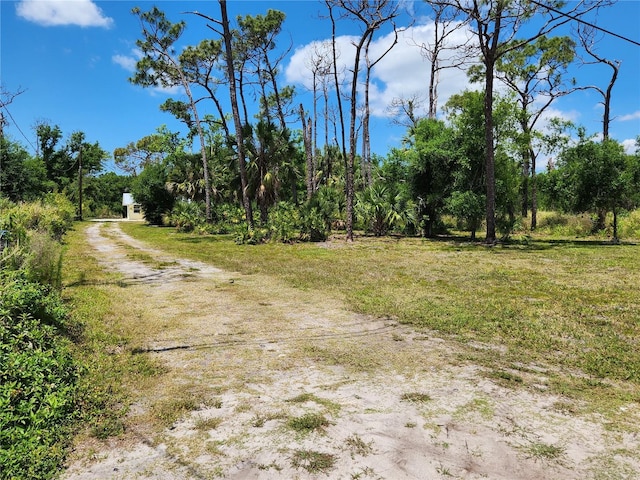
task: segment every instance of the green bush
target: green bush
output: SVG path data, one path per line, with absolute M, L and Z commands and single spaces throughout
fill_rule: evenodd
M 299 220 L 299 214 L 295 207 L 290 202 L 280 202 L 270 214 L 269 219 L 269 231 L 271 240 L 286 243 L 292 243 L 300 237 L 300 233 L 298 228 Z
M 557 212 L 538 212 L 537 231 L 541 233 L 546 233 L 553 236 L 588 236 L 593 228 L 593 223 L 588 215 L 577 215 L 565 214 Z
M 29 280 L 56 288 L 60 289 L 62 285 L 62 246 L 57 242 L 47 235 L 39 232 L 30 232 L 28 239 L 28 253 L 25 257 L 23 267 Z
M 73 224 L 74 208 L 70 201 L 64 196 L 60 194 L 49 194 L 43 201 L 21 204 L 11 204 L 0 209 L 0 229 L 8 230 L 14 242 L 19 243 L 25 239 L 29 230 L 44 233 L 59 241 Z
M 68 328 L 68 315 L 58 296 L 47 287 L 27 281 L 22 272 L 6 272 L 0 275 L 0 402 L 0 479 L 46 479 L 55 477 L 64 456 L 66 443 L 74 417 L 76 382 L 80 371 L 70 354 L 69 343 L 60 333 Z
M 302 211 L 300 219 L 300 236 L 301 240 L 314 242 L 325 241 L 328 237 L 330 229 L 326 219 L 318 208 L 307 208 Z
M 619 217 L 619 235 L 624 238 L 640 239 L 640 210 L 635 210 L 624 216 Z
M 164 223 L 175 227 L 180 232 L 191 232 L 204 224 L 206 220 L 201 203 L 197 202 L 178 201 L 174 206 L 170 213 L 165 216 Z

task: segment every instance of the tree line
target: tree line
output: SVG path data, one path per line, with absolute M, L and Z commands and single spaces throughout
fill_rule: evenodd
M 115 208 L 119 199 L 104 200 L 114 188 L 130 188 L 151 223 L 169 222 L 187 229 L 240 232 L 243 240 L 260 241 L 266 238 L 324 239 L 331 229 L 343 229 L 350 241 L 356 228 L 381 235 L 392 231 L 430 236 L 443 232 L 443 215 L 452 217 L 473 236 L 484 226 L 486 243 L 493 243 L 526 219 L 534 231 L 539 207 L 594 213 L 594 228 L 602 228 L 606 213 L 612 213 L 615 238 L 618 213 L 637 208 L 638 154 L 628 155 L 608 134 L 612 90 L 621 65 L 598 53 L 595 28 L 579 22 L 581 17 L 612 4 L 607 0 L 593 0 L 567 5 L 557 1 L 542 3 L 525 0 L 429 0 L 436 26 L 432 40 L 417 46 L 430 64 L 427 114 L 422 117 L 418 97 L 393 99 L 397 121 L 407 127 L 403 145 L 382 156 L 371 154 L 369 90 L 372 70 L 398 43 L 400 3 L 389 0 L 324 0 L 321 5 L 332 30 L 331 40 L 316 44 L 306 62 L 312 82 L 312 105 L 297 103 L 295 87 L 282 84 L 283 62 L 291 46 L 282 35 L 287 16 L 276 10 L 229 19 L 225 0 L 219 0 L 217 13 L 190 12 L 174 24 L 160 8 L 132 10 L 142 29 L 137 45 L 142 54 L 129 81 L 147 88 L 180 87 L 180 97 L 167 99 L 160 107 L 186 125 L 186 137 L 163 128 L 113 151 L 115 162 L 127 175 L 97 174 L 106 154 L 76 131 L 64 145 L 58 127 L 47 125 L 37 126 L 39 154 L 32 159 L 15 143 L 3 138 L 3 194 L 12 198 L 27 198 L 39 189 L 66 191 L 78 204 L 82 216 L 82 192 L 93 207 L 108 204 Z M 593 89 L 601 95 L 605 107 L 599 140 L 579 128 L 557 120 L 551 129 L 541 130 L 542 117 L 556 99 L 582 89 Z M 454 94 L 444 105 L 438 105 L 439 74 L 442 70 L 463 65 L 479 88 Z M 567 76 L 569 66 L 577 62 L 607 64 L 613 73 L 607 85 L 581 85 Z M 181 45 L 187 21 L 203 26 L 208 33 L 197 45 Z M 344 24 L 359 26 L 349 52 L 340 52 L 337 39 Z M 370 47 L 383 30 L 390 42 L 375 57 Z M 464 44 L 452 44 L 453 33 L 463 28 L 472 34 Z M 17 178 L 21 170 L 40 172 L 19 185 L 6 179 Z M 556 159 L 542 174 L 538 162 L 542 154 Z M 555 31 L 573 21 L 573 35 L 554 35 Z M 339 57 L 349 55 L 348 67 L 340 69 Z M 494 83 L 506 86 L 499 94 Z

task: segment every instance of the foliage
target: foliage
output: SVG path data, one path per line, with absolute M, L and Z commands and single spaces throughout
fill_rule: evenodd
M 300 214 L 292 203 L 285 202 L 280 202 L 272 212 L 269 218 L 269 229 L 271 240 L 287 243 L 291 243 L 300 237 L 299 229 L 300 221 Z
M 413 216 L 414 207 L 412 203 L 404 201 L 401 194 L 394 195 L 388 187 L 380 182 L 375 184 L 356 194 L 356 201 L 355 208 L 356 214 L 365 227 L 365 230 L 371 232 L 376 236 L 381 236 L 392 230 L 402 230 Z
M 410 141 L 412 149 L 408 151 L 410 158 L 410 171 L 409 175 L 412 194 L 418 206 L 418 214 L 423 226 L 423 235 L 429 237 L 434 235 L 447 198 L 450 194 L 454 183 L 454 167 L 458 155 L 454 132 L 441 121 L 430 119 L 420 120 L 412 131 Z
M 471 232 L 471 238 L 475 240 L 477 231 L 481 226 L 485 212 L 485 199 L 483 195 L 468 190 L 466 191 L 456 191 L 448 198 L 446 207 L 447 211 L 457 219 L 459 227 L 463 228 Z
M 46 192 L 53 189 L 53 182 L 48 182 L 45 165 L 41 158 L 32 158 L 21 145 L 3 136 L 0 139 L 0 194 L 15 202 L 20 201 L 32 201 L 37 199 Z
M 45 233 L 59 241 L 72 224 L 74 213 L 74 207 L 65 196 L 58 194 L 52 194 L 44 198 L 43 202 L 36 202 L 20 205 L 16 205 L 15 208 L 5 213 L 8 218 L 9 224 L 17 230 L 31 230 Z
M 75 417 L 76 396 L 75 395 L 79 369 L 70 352 L 69 343 L 63 336 L 78 331 L 55 290 L 31 279 L 59 284 L 59 253 L 47 251 L 56 243 L 43 231 L 28 231 L 29 245 L 22 248 L 27 252 L 25 265 L 2 263 L 0 271 L 0 365 L 0 450 L 1 478 L 42 479 L 53 478 L 59 470 Z M 57 280 L 48 279 L 50 272 L 40 270 L 51 261 L 41 258 L 49 256 L 57 258 Z
M 635 210 L 623 216 L 620 220 L 620 231 L 622 235 L 626 238 L 631 238 L 640 239 L 640 210 Z
M 201 202 L 194 202 L 180 201 L 175 203 L 174 207 L 169 214 L 165 215 L 164 220 L 165 224 L 176 227 L 177 231 L 182 232 L 191 232 L 199 226 L 205 223 L 206 219 L 204 213 Z
M 633 186 L 631 178 L 627 173 L 628 164 L 621 145 L 617 142 L 612 140 L 605 140 L 599 143 L 586 139 L 582 134 L 578 144 L 563 151 L 558 169 L 559 174 L 557 191 L 567 196 L 563 203 L 572 211 L 577 212 L 596 211 L 613 212 L 614 216 L 613 227 L 613 235 L 617 240 L 617 214 L 619 210 L 627 205 L 627 199 Z
M 167 190 L 166 185 L 167 172 L 165 164 L 152 164 L 147 166 L 135 179 L 132 184 L 131 192 L 137 202 L 141 204 L 147 222 L 154 225 L 161 225 L 163 216 L 172 210 L 175 202 L 174 196 Z
M 177 150 L 181 142 L 177 133 L 171 132 L 164 126 L 157 128 L 156 133 L 143 137 L 135 142 L 131 142 L 124 147 L 119 147 L 115 149 L 113 153 L 115 165 L 124 172 L 135 177 L 141 170 L 149 164 L 161 162 L 168 155 Z
M 107 172 L 100 175 L 85 179 L 84 188 L 84 197 L 85 207 L 91 216 L 102 218 L 117 217 L 122 217 L 122 195 L 130 190 L 132 182 L 132 177 L 119 175 L 113 172 Z
M 536 230 L 544 234 L 562 237 L 587 237 L 592 231 L 593 227 L 593 223 L 590 217 L 585 215 L 573 215 L 560 212 L 540 212 L 540 216 Z

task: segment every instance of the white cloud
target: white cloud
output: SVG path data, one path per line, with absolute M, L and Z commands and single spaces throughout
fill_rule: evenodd
M 131 73 L 135 72 L 137 63 L 143 56 L 142 52 L 137 48 L 133 48 L 129 55 L 116 54 L 112 56 L 111 61 Z M 160 86 L 150 87 L 150 91 L 152 95 L 159 94 L 171 96 L 181 95 L 184 94 L 184 87 L 177 85 L 175 86 L 166 87 Z
M 636 111 L 636 112 L 629 114 L 620 116 L 615 119 L 618 121 L 629 121 L 636 120 L 640 119 L 640 111 Z
M 395 98 L 408 98 L 427 95 L 429 80 L 430 63 L 422 57 L 420 49 L 417 45 L 428 44 L 433 41 L 434 25 L 433 20 L 425 19 L 424 23 L 413 26 L 398 34 L 398 44 L 373 68 L 370 89 L 370 105 L 372 115 L 384 117 L 389 115 L 389 106 Z M 321 48 L 323 42 L 317 41 L 297 48 L 285 70 L 286 81 L 302 85 L 310 90 L 312 86 L 312 74 L 308 66 L 313 51 Z M 438 106 L 444 105 L 450 96 L 471 87 L 464 70 L 453 68 L 441 70 L 438 88 Z M 337 49 L 340 53 L 338 64 L 339 71 L 347 71 L 353 68 L 355 49 L 352 43 L 358 39 L 352 36 L 341 36 L 336 38 Z M 370 56 L 373 60 L 383 53 L 393 42 L 393 32 L 373 40 L 370 49 Z M 461 29 L 457 31 L 448 38 L 449 45 L 457 45 L 467 40 L 467 32 Z M 441 65 L 451 64 L 453 51 L 445 51 L 445 55 L 440 59 Z
M 624 148 L 625 153 L 631 155 L 635 154 L 638 148 L 636 141 L 636 139 L 626 139 L 621 142 Z
M 113 25 L 113 19 L 105 16 L 101 9 L 90 0 L 21 0 L 16 6 L 16 11 L 17 15 L 31 22 L 44 26 L 55 26 L 74 25 L 84 27 L 101 27 L 108 28 Z
M 141 58 L 131 55 L 121 55 L 113 55 L 111 58 L 112 61 L 120 66 L 129 72 L 135 71 L 136 67 L 136 63 L 138 63 L 138 59 Z

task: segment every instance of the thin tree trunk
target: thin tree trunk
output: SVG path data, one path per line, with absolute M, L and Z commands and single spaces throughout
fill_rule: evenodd
M 254 229 L 253 216 L 251 202 L 247 194 L 248 183 L 245 160 L 245 156 L 244 141 L 238 105 L 234 66 L 233 64 L 232 41 L 226 5 L 226 0 L 219 0 L 221 11 L 223 34 L 225 46 L 227 72 L 229 84 L 230 102 L 231 103 L 236 133 L 236 142 L 238 153 L 238 163 L 241 180 L 242 198 L 246 216 L 247 226 L 250 231 Z
M 347 163 L 346 167 L 345 177 L 346 213 L 347 241 L 353 241 L 353 197 L 354 193 L 353 188 L 353 159 L 347 160 L 345 136 L 345 129 L 342 102 L 340 92 L 337 65 L 336 34 L 336 24 L 334 19 L 332 6 L 327 2 L 327 4 L 332 25 L 332 43 L 333 65 L 333 70 L 340 121 L 342 145 L 342 151 L 343 157 Z M 355 97 L 353 97 L 352 107 L 355 111 Z M 352 131 L 355 126 L 355 118 L 352 123 Z M 355 144 L 352 151 L 355 152 Z M 349 168 L 349 163 L 351 163 L 351 168 Z
M 305 114 L 303 104 L 299 106 L 303 130 L 303 138 L 305 150 L 306 162 L 306 178 L 307 200 L 311 199 L 314 191 L 313 179 L 314 175 L 313 168 L 313 158 L 311 150 L 311 118 L 308 123 L 305 119 Z
M 485 79 L 486 83 L 484 107 L 485 123 L 485 134 L 486 156 L 485 163 L 486 185 L 486 243 L 491 244 L 495 243 L 496 239 L 496 230 L 495 215 L 496 209 L 495 176 L 495 162 L 493 122 L 493 74 L 494 70 L 493 65 L 493 61 L 487 60 L 486 75 Z
M 530 187 L 531 193 L 531 229 L 533 232 L 537 227 L 537 190 L 536 161 L 536 154 L 532 150 L 531 165 L 531 183 Z
M 194 100 L 190 89 L 187 82 L 185 85 L 185 91 L 190 101 L 192 110 L 194 115 L 194 119 L 199 140 L 201 153 L 201 159 L 203 167 L 203 173 L 205 184 L 205 214 L 207 223 L 212 223 L 211 196 L 211 183 L 209 173 L 207 156 L 206 155 L 206 147 L 203 130 Z

